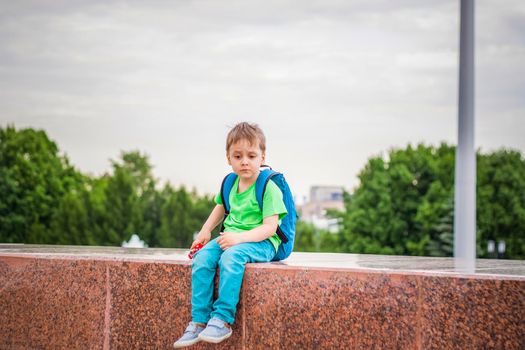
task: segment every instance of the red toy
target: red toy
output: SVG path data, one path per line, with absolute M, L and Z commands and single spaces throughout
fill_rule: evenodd
M 193 248 L 194 249 L 191 249 L 188 255 L 189 259 L 192 259 L 196 252 L 202 248 L 204 246 L 200 243 L 196 244 Z

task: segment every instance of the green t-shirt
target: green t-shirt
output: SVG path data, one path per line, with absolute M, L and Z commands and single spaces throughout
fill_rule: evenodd
M 263 198 L 263 208 L 262 213 L 257 202 L 255 188 L 255 183 L 243 192 L 238 194 L 238 187 L 239 179 L 238 176 L 234 183 L 229 196 L 230 208 L 230 212 L 224 223 L 226 232 L 242 232 L 250 230 L 262 225 L 264 218 L 274 215 L 279 215 L 279 225 L 282 218 L 287 214 L 287 210 L 283 201 L 283 196 L 281 191 L 273 181 L 269 181 Z M 281 241 L 277 234 L 273 234 L 269 239 L 277 251 L 279 245 Z M 215 198 L 215 204 L 223 205 L 220 193 L 219 192 Z

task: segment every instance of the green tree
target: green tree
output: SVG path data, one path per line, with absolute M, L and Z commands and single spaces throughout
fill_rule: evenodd
M 156 219 L 155 214 L 155 180 L 152 174 L 152 167 L 149 162 L 148 156 L 136 151 L 122 152 L 119 160 L 111 162 L 113 170 L 112 175 L 107 175 L 107 184 L 104 188 L 104 211 L 100 217 L 101 224 L 102 244 L 119 245 L 130 238 L 133 233 L 145 236 L 147 242 L 153 239 L 154 232 L 153 223 L 147 219 Z
M 81 195 L 74 192 L 70 192 L 61 198 L 59 204 L 54 213 L 51 223 L 51 229 L 48 236 L 50 242 L 54 244 L 83 245 L 91 245 L 96 244 L 91 234 L 89 219 L 87 213 L 85 204 Z
M 177 190 L 173 189 L 168 183 L 164 188 L 162 196 L 166 198 L 161 209 L 161 223 L 159 232 L 157 237 L 160 246 L 165 247 L 175 247 L 186 248 L 190 246 L 193 241 L 193 234 L 199 230 L 210 213 L 214 204 L 209 197 L 198 199 L 195 191 L 189 193 L 183 185 Z
M 294 251 L 303 252 L 311 252 L 316 251 L 315 232 L 315 228 L 313 225 L 300 220 L 298 220 L 296 224 L 296 234 L 294 244 Z
M 134 182 L 130 174 L 123 168 L 115 167 L 113 176 L 108 179 L 108 184 L 106 188 L 105 199 L 105 230 L 103 240 L 111 245 L 120 245 L 122 241 L 127 240 L 135 231 L 135 227 L 134 223 L 137 221 L 138 207 L 138 197 L 135 191 Z
M 97 178 L 87 178 L 85 186 L 86 187 L 86 191 L 82 193 L 83 201 L 88 218 L 89 226 L 91 233 L 90 235 L 92 238 L 93 245 L 109 245 L 110 243 L 106 240 L 107 232 L 110 226 L 110 219 L 106 211 L 106 196 L 109 179 L 109 175 L 105 175 Z
M 453 249 L 453 211 L 454 162 L 455 148 L 443 143 L 438 147 L 419 145 L 414 148 L 410 145 L 405 149 L 391 149 L 386 158 L 373 156 L 359 174 L 360 184 L 352 196 L 345 199 L 346 212 L 342 219 L 341 245 L 344 251 L 366 253 L 451 256 Z M 505 241 L 508 247 L 507 256 L 513 258 L 525 258 L 525 162 L 519 152 L 503 150 L 486 155 L 478 154 L 477 190 L 477 248 L 479 256 L 486 256 L 484 248 L 488 239 Z
M 510 150 L 500 150 L 484 156 L 478 156 L 477 212 L 478 242 L 482 248 L 481 255 L 487 257 L 486 244 L 487 240 L 505 241 L 507 249 L 506 256 L 513 259 L 525 259 L 525 160 L 519 152 Z
M 352 252 L 393 254 L 395 246 L 400 242 L 392 242 L 390 238 L 393 234 L 403 230 L 406 224 L 396 217 L 392 202 L 392 197 L 390 191 L 390 184 L 391 180 L 388 174 L 388 164 L 380 157 L 373 157 L 359 175 L 360 185 L 351 198 L 346 198 L 347 214 L 343 218 L 342 242 L 344 250 Z
M 186 247 L 191 243 L 194 232 L 199 229 L 214 205 L 210 196 L 199 197 L 195 190 L 190 193 L 182 186 L 177 191 L 168 186 L 164 191 L 158 191 L 148 156 L 137 151 L 122 152 L 117 160 L 111 160 L 112 171 L 99 177 L 82 175 L 71 166 L 66 156 L 60 155 L 57 145 L 47 137 L 44 131 L 29 129 L 17 130 L 13 127 L 0 128 L 0 242 L 11 242 L 70 244 L 119 245 L 136 233 L 151 246 L 177 246 Z
M 296 235 L 294 245 L 294 251 L 303 252 L 335 252 L 339 251 L 339 235 L 335 234 L 323 229 L 316 228 L 313 224 L 300 220 L 296 223 Z
M 57 145 L 49 139 L 44 131 L 29 129 L 16 130 L 12 125 L 0 130 L 0 242 L 53 243 L 54 238 L 50 233 L 51 223 L 55 209 L 59 206 L 65 195 L 81 186 L 82 176 L 69 163 L 68 158 L 64 155 L 60 155 Z
M 453 253 L 453 211 L 454 209 L 452 200 L 447 200 L 441 207 L 442 211 L 442 215 L 437 218 L 437 222 L 431 225 L 431 227 L 427 230 L 431 233 L 425 237 L 424 243 L 426 243 L 426 248 L 430 256 L 451 256 Z M 428 239 L 430 235 L 433 239 Z
M 140 203 L 143 218 L 141 227 L 139 230 L 140 237 L 147 243 L 149 247 L 160 247 L 159 236 L 160 229 L 162 222 L 162 208 L 166 200 L 160 192 L 154 189 L 149 189 L 142 197 Z
M 193 201 L 193 205 L 192 216 L 196 222 L 193 227 L 197 227 L 195 231 L 201 230 L 200 229 L 208 217 L 215 206 L 214 197 L 209 195 L 199 196 L 196 190 L 197 189 L 193 189 L 191 195 Z M 211 233 L 217 235 L 221 229 L 219 224 L 216 229 Z

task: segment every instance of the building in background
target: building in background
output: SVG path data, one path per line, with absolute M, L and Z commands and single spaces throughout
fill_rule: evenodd
M 328 218 L 326 214 L 328 209 L 332 209 L 342 211 L 344 210 L 343 191 L 343 187 L 339 186 L 311 186 L 309 201 L 307 201 L 298 207 L 299 217 L 302 221 L 311 223 L 318 228 L 327 230 L 333 233 L 338 232 L 339 228 L 339 223 L 337 218 Z

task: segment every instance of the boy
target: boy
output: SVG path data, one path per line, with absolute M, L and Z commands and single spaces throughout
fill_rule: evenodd
M 210 241 L 212 231 L 223 219 L 225 212 L 220 193 L 215 198 L 216 205 L 194 241 L 191 248 L 200 243 L 205 246 L 193 256 L 192 273 L 192 319 L 181 338 L 173 344 L 177 348 L 191 345 L 201 340 L 213 343 L 219 343 L 232 335 L 231 325 L 234 321 L 241 285 L 246 262 L 268 262 L 273 259 L 281 242 L 276 233 L 279 222 L 287 213 L 282 193 L 273 181 L 269 181 L 264 195 L 262 212 L 258 205 L 255 193 L 255 183 L 265 159 L 265 138 L 261 129 L 255 124 L 243 122 L 238 124 L 227 134 L 226 151 L 228 163 L 237 177 L 230 193 L 224 193 L 230 200 L 230 212 L 224 223 L 224 230 L 218 238 Z M 220 268 L 218 299 L 213 303 L 214 279 L 217 267 Z

